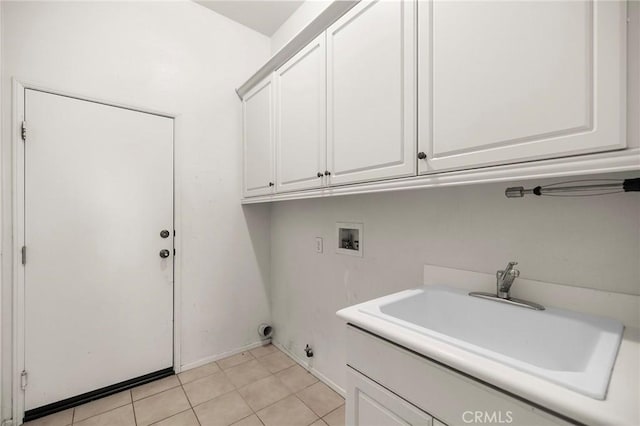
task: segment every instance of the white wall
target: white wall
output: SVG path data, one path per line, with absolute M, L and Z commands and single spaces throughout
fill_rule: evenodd
M 2 158 L 0 154 L 0 423 L 4 418 L 4 399 L 3 397 L 4 385 L 3 358 L 3 326 L 2 328 L 3 320 L 2 310 L 3 304 L 2 273 L 2 265 L 3 261 L 2 244 L 3 233 L 1 223 L 2 214 L 1 185 L 1 177 L 3 172 Z M 3 17 L 2 8 L 0 5 L 0 73 L 4 62 L 1 52 L 4 39 L 2 34 L 3 22 Z M 2 133 L 3 129 L 2 118 L 2 112 L 3 110 L 1 101 L 3 92 L 2 84 L 0 84 L 0 142 L 2 139 Z
M 307 343 L 314 347 L 313 368 L 339 387 L 344 387 L 345 344 L 343 324 L 334 313 L 345 306 L 420 285 L 423 264 L 431 264 L 494 274 L 510 260 L 517 260 L 523 277 L 536 280 L 640 295 L 640 196 L 632 194 L 590 198 L 543 198 L 505 199 L 504 188 L 520 184 L 498 184 L 274 203 L 271 214 L 271 307 L 276 341 L 304 360 L 303 349 Z M 640 89 L 638 67 L 640 56 L 640 3 L 630 3 L 628 136 L 630 145 L 640 145 Z M 364 259 L 335 254 L 335 223 L 339 221 L 364 222 Z M 272 39 L 272 47 L 276 47 L 299 31 L 313 16 L 306 15 L 304 20 L 287 21 Z M 315 253 L 315 237 L 324 237 L 324 254 Z M 314 9 L 308 1 L 299 8 L 300 13 Z M 626 177 L 639 177 L 637 173 Z
M 523 277 L 540 281 L 596 288 L 640 295 L 640 197 L 635 194 L 612 195 L 604 197 L 507 199 L 504 195 L 505 184 L 471 186 L 274 203 L 272 208 L 271 263 L 271 298 L 275 340 L 303 359 L 303 347 L 308 343 L 314 347 L 313 367 L 340 387 L 344 387 L 344 325 L 334 314 L 341 308 L 370 299 L 421 285 L 423 264 L 430 264 L 493 274 L 511 260 L 517 260 Z M 336 254 L 335 224 L 339 221 L 364 223 L 364 258 Z M 315 253 L 315 237 L 324 237 L 324 254 Z
M 9 377 L 10 332 L 11 270 L 11 204 L 11 145 L 9 129 L 11 122 L 11 78 L 15 77 L 53 89 L 104 100 L 178 114 L 175 137 L 181 197 L 175 201 L 183 219 L 177 225 L 182 287 L 182 366 L 240 348 L 257 341 L 257 325 L 270 317 L 267 296 L 269 233 L 269 207 L 259 206 L 242 208 L 240 204 L 240 153 L 241 105 L 233 89 L 246 80 L 270 55 L 270 39 L 192 2 L 11 2 L 2 1 L 2 150 L 3 236 L 4 265 L 2 279 L 2 307 L 4 376 Z M 3 388 L 3 414 L 10 416 L 9 382 L 5 380 Z

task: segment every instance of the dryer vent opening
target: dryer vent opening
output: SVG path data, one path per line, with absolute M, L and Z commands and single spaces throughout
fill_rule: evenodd
M 258 331 L 260 338 L 264 340 L 267 339 L 271 338 L 273 334 L 273 328 L 271 325 L 265 324 L 261 324 L 258 329 Z

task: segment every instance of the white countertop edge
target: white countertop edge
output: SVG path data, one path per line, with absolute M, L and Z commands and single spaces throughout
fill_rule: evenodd
M 430 337 L 422 335 L 402 327 L 360 312 L 360 304 L 338 311 L 339 317 L 352 324 L 466 374 L 488 383 L 556 413 L 585 424 L 611 425 L 630 425 L 637 426 L 640 422 L 640 412 L 637 402 L 640 396 L 638 392 L 638 361 L 640 357 L 639 330 L 627 327 L 625 331 L 611 379 L 606 399 L 598 400 L 585 396 L 552 383 Z M 635 380 L 636 386 L 635 393 L 626 387 Z

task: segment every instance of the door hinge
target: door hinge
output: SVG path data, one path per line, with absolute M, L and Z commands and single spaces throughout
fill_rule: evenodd
M 21 261 L 22 265 L 26 265 L 26 246 L 23 246 L 21 250 Z
M 173 252 L 174 257 L 176 254 L 176 250 L 174 247 Z
M 28 374 L 25 369 L 21 373 L 21 389 L 24 390 L 26 389 L 28 382 Z
M 27 130 L 27 126 L 26 121 L 22 121 L 21 126 L 21 136 L 23 141 L 26 141 Z

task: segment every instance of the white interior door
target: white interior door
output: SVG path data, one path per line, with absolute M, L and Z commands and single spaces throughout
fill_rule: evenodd
M 25 148 L 25 241 L 26 247 L 25 284 L 25 366 L 29 380 L 25 393 L 25 409 L 29 410 L 172 366 L 173 278 L 173 119 L 34 90 L 25 90 L 25 116 L 28 132 Z M 161 230 L 169 230 L 170 236 L 162 238 Z M 160 250 L 166 250 L 167 257 L 160 257 Z

